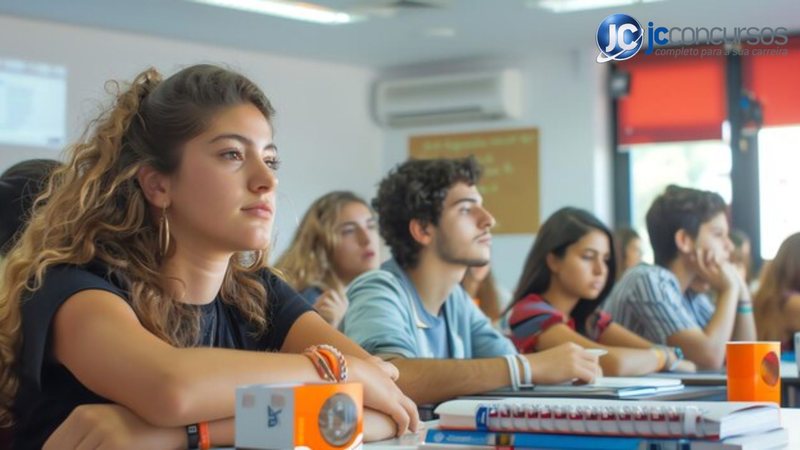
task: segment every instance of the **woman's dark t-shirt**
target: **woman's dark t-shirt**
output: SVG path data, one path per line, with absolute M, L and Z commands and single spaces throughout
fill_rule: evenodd
M 64 265 L 49 269 L 45 275 L 42 286 L 22 302 L 22 328 L 23 344 L 17 369 L 20 376 L 20 384 L 14 407 L 16 426 L 13 446 L 15 450 L 40 449 L 48 437 L 67 417 L 75 407 L 84 404 L 111 402 L 88 390 L 62 365 L 53 358 L 50 332 L 56 311 L 72 295 L 85 290 L 105 290 L 128 301 L 128 295 L 124 283 L 109 274 L 105 267 L 98 263 L 82 267 Z M 266 269 L 261 275 L 267 292 L 265 303 L 267 310 L 268 332 L 257 338 L 253 330 L 235 309 L 221 300 L 219 296 L 207 305 L 196 306 L 201 310 L 201 341 L 198 346 L 261 351 L 276 351 L 280 349 L 290 328 L 300 315 L 312 309 L 291 287 Z

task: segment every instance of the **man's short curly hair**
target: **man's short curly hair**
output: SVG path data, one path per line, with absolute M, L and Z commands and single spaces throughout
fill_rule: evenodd
M 448 191 L 455 183 L 462 182 L 471 186 L 478 183 L 482 170 L 473 155 L 465 158 L 455 159 L 408 160 L 393 169 L 380 183 L 376 198 L 372 200 L 372 206 L 378 215 L 380 234 L 390 248 L 394 258 L 402 268 L 411 268 L 417 265 L 421 245 L 410 235 L 409 224 L 413 218 L 425 225 L 429 224 L 438 225 Z
M 669 185 L 663 193 L 654 200 L 647 213 L 646 220 L 650 241 L 653 249 L 656 264 L 666 267 L 676 258 L 678 251 L 675 241 L 675 233 L 681 229 L 689 233 L 692 237 L 696 238 L 699 232 L 700 226 L 712 219 L 719 214 L 727 211 L 726 204 L 719 194 L 709 191 L 705 191 L 673 185 Z

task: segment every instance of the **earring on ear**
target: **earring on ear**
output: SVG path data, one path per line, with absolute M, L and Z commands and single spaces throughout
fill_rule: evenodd
M 158 244 L 160 253 L 162 257 L 166 257 L 167 253 L 169 249 L 170 240 L 169 223 L 166 211 L 166 206 L 162 206 L 162 213 L 159 221 L 158 234 Z
M 252 256 L 253 260 L 248 268 L 255 268 L 260 262 L 263 256 L 264 252 L 260 249 L 252 252 Z

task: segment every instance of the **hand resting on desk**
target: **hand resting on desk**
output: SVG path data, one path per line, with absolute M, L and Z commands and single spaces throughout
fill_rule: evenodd
M 102 450 L 133 450 L 145 448 L 170 450 L 168 449 L 182 450 L 187 448 L 186 430 L 182 428 L 159 428 L 149 424 L 126 408 L 115 404 L 88 404 L 76 407 L 63 423 L 55 430 L 45 443 L 42 450 L 68 450 L 80 448 L 88 448 Z
M 80 448 L 88 448 L 102 450 L 138 450 L 142 449 L 185 450 L 188 444 L 184 427 L 164 428 L 153 426 L 137 416 L 125 407 L 113 404 L 88 404 L 78 406 L 48 439 L 42 450 L 70 450 Z M 397 431 L 397 425 L 391 417 L 379 412 L 364 408 L 364 442 L 370 442 L 388 439 L 394 437 Z M 233 445 L 234 428 L 232 418 L 225 424 L 220 423 L 227 433 L 223 437 L 218 431 L 214 437 L 214 445 Z

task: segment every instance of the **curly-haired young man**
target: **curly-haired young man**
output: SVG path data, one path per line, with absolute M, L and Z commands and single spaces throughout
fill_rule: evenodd
M 398 166 L 381 182 L 373 206 L 378 214 L 381 234 L 394 255 L 380 270 L 365 273 L 351 283 L 347 293 L 350 303 L 342 326 L 345 333 L 370 352 L 392 362 L 401 371 L 398 384 L 407 395 L 420 404 L 435 403 L 451 398 L 505 387 L 530 375 L 525 365 L 532 367 L 532 381 L 536 383 L 557 383 L 578 378 L 590 382 L 598 372 L 597 357 L 570 343 L 544 352 L 522 356 L 524 361 L 511 356 L 517 353 L 511 342 L 496 331 L 470 299 L 459 283 L 468 267 L 486 265 L 490 260 L 491 229 L 495 223 L 493 216 L 485 209 L 476 186 L 481 171 L 473 157 L 463 159 L 411 160 Z
M 756 340 L 750 292 L 729 259 L 734 246 L 729 238 L 729 227 L 724 200 L 716 193 L 671 185 L 653 202 L 646 216 L 648 231 L 654 252 L 656 265 L 640 265 L 628 271 L 615 287 L 605 302 L 604 310 L 611 314 L 618 323 L 653 342 L 673 346 L 682 350 L 682 354 L 702 369 L 718 369 L 723 365 L 726 343 L 730 340 Z M 717 294 L 716 308 L 706 295 L 692 289 L 698 282 L 710 284 Z

